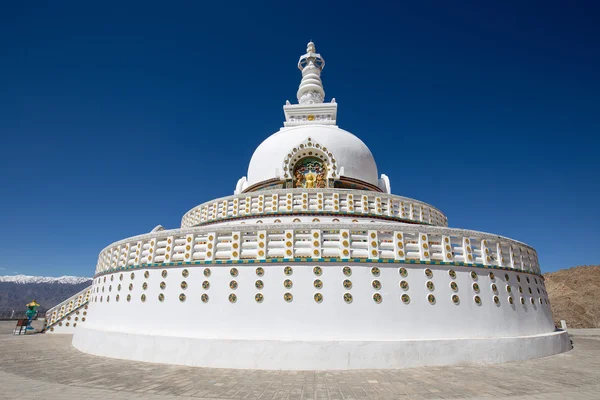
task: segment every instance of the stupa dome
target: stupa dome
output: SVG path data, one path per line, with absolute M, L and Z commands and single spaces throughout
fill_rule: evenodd
M 262 142 L 255 151 L 250 161 L 247 178 L 249 186 L 265 181 L 276 179 L 285 179 L 285 173 L 290 174 L 289 169 L 285 170 L 287 164 L 292 164 L 296 158 L 315 156 L 330 159 L 335 165 L 336 175 L 362 181 L 378 187 L 378 176 L 377 167 L 372 153 L 362 140 L 351 133 L 335 126 L 327 125 L 301 125 L 282 129 Z

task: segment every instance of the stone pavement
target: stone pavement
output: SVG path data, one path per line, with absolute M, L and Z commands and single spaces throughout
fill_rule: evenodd
M 71 335 L 43 335 L 13 336 L 11 332 L 15 322 L 0 322 L 0 399 L 150 399 L 213 399 L 228 400 L 272 399 L 277 400 L 312 399 L 316 400 L 423 399 L 570 399 L 600 399 L 600 331 L 585 330 L 575 332 L 573 339 L 575 347 L 571 352 L 536 360 L 496 365 L 417 368 L 402 370 L 378 370 L 321 372 L 309 371 L 299 372 L 248 370 L 211 369 L 164 365 L 103 358 L 82 353 L 71 347 Z

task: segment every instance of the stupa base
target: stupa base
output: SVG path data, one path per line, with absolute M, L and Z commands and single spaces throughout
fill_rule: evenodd
M 83 352 L 99 356 L 148 362 L 215 368 L 280 370 L 339 370 L 362 369 L 397 369 L 427 366 L 441 366 L 461 364 L 487 364 L 520 361 L 548 356 L 572 350 L 571 343 L 567 331 L 558 331 L 541 335 L 516 337 L 382 341 L 286 341 L 264 340 L 235 340 L 149 335 L 93 330 L 81 327 L 73 337 L 73 346 Z

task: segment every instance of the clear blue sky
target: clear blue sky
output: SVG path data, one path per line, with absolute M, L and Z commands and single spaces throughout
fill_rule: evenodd
M 157 224 L 176 229 L 183 214 L 195 205 L 233 192 L 237 180 L 245 174 L 252 153 L 261 141 L 282 126 L 284 100 L 294 101 L 301 74 L 295 65 L 310 38 L 328 63 L 322 75 L 328 100 L 334 96 L 339 104 L 338 124 L 363 139 L 375 156 L 380 173 L 389 175 L 394 193 L 426 201 L 447 213 L 451 226 L 493 232 L 526 242 L 537 249 L 544 271 L 600 262 L 600 183 L 599 172 L 600 93 L 599 10 L 594 2 L 513 1 L 507 2 L 466 1 L 364 2 L 362 6 L 327 2 L 112 2 L 39 1 L 5 3 L 0 14 L 0 274 L 92 275 L 99 250 L 114 241 L 151 230 Z

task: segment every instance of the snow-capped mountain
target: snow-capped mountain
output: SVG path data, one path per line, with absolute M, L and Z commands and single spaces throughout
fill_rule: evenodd
M 0 276 L 0 282 L 6 282 L 23 284 L 32 283 L 47 283 L 70 284 L 79 284 L 87 282 L 92 280 L 92 278 L 86 277 L 65 276 L 57 277 L 42 277 L 38 276 L 16 275 L 9 276 Z
M 13 311 L 20 312 L 25 312 L 25 305 L 34 299 L 41 305 L 38 311 L 43 312 L 92 284 L 92 278 L 68 276 L 56 277 L 46 277 L 19 275 L 12 275 L 10 276 L 0 276 L 0 318 L 7 318 L 14 314 Z

